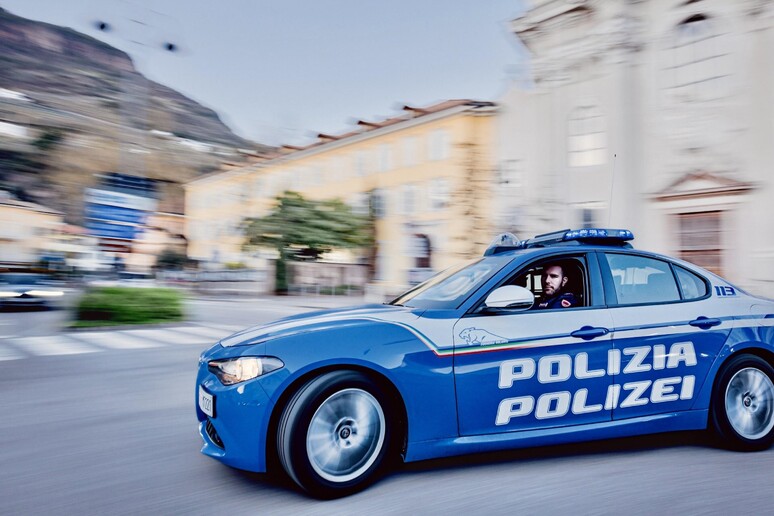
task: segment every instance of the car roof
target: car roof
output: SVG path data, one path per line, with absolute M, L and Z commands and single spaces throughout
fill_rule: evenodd
M 542 247 L 535 247 L 523 249 L 502 249 L 498 253 L 486 256 L 484 258 L 510 256 L 515 258 L 522 257 L 526 260 L 546 256 L 594 252 L 617 253 L 629 254 L 649 257 L 657 259 L 669 261 L 695 271 L 699 271 L 704 274 L 710 274 L 717 276 L 706 270 L 694 264 L 678 258 L 650 251 L 638 249 L 631 246 L 605 245 L 596 245 L 581 244 L 577 245 L 554 245 Z

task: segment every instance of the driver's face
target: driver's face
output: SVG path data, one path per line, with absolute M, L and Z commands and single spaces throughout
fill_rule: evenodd
M 542 283 L 543 291 L 547 297 L 553 296 L 567 283 L 567 277 L 563 275 L 562 267 L 554 265 L 547 268 L 543 271 L 542 278 Z

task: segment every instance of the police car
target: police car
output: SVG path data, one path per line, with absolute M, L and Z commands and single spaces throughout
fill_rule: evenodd
M 632 232 L 614 229 L 563 230 L 522 241 L 502 237 L 481 257 L 441 273 L 389 303 L 293 316 L 227 337 L 201 355 L 197 380 L 197 412 L 204 453 L 234 467 L 257 472 L 284 471 L 302 488 L 318 497 L 335 497 L 355 492 L 375 480 L 395 458 L 408 462 L 468 453 L 682 430 L 713 429 L 729 448 L 756 451 L 770 446 L 774 436 L 774 301 L 753 297 L 714 274 L 686 262 L 631 248 Z M 549 271 L 560 275 L 549 286 Z

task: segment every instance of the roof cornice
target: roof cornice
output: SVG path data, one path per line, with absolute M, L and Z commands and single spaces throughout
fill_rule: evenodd
M 321 153 L 355 144 L 372 139 L 378 138 L 390 133 L 402 131 L 410 128 L 448 118 L 462 113 L 469 112 L 476 115 L 492 115 L 497 111 L 497 106 L 494 102 L 471 101 L 464 104 L 457 105 L 440 111 L 406 119 L 399 122 L 357 133 L 350 136 L 344 136 L 336 140 L 326 141 L 283 155 L 243 167 L 219 173 L 214 173 L 187 183 L 186 185 L 203 184 L 211 181 L 249 173 L 263 168 L 301 159 Z

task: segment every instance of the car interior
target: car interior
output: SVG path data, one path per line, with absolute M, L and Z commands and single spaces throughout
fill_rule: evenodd
M 565 259 L 543 262 L 533 266 L 518 275 L 510 284 L 521 286 L 532 291 L 535 296 L 534 310 L 544 299 L 541 279 L 544 268 L 558 263 L 562 266 L 568 281 L 563 291 L 573 293 L 578 300 L 578 307 L 587 306 L 587 289 L 584 269 L 581 263 L 578 259 Z

